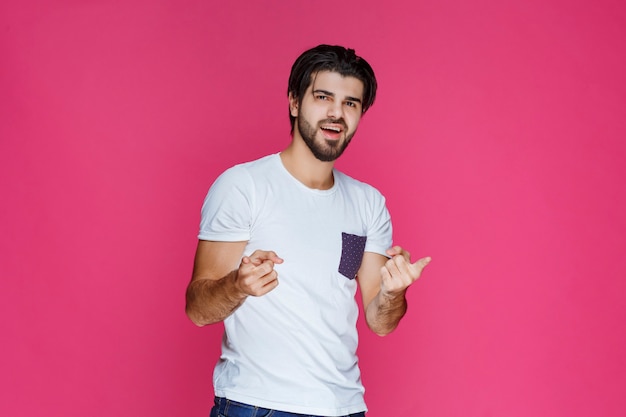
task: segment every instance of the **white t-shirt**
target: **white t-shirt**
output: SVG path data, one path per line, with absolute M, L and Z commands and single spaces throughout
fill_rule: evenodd
M 252 162 L 238 165 L 224 172 L 211 187 L 203 205 L 199 239 L 218 241 L 248 241 L 244 254 L 249 255 L 257 249 L 275 251 L 285 262 L 275 266 L 279 282 L 278 287 L 262 297 L 249 297 L 226 321 L 221 356 L 214 373 L 214 388 L 217 396 L 261 407 L 297 413 L 334 416 L 366 411 L 356 353 L 358 338 L 356 327 L 358 312 L 355 296 L 357 285 L 355 278 L 364 251 L 382 254 L 391 246 L 392 227 L 384 198 L 376 189 L 335 170 L 333 187 L 328 190 L 310 189 L 290 175 L 277 153 Z

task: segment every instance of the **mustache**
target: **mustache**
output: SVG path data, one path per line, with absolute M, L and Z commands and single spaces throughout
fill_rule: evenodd
M 347 129 L 347 125 L 344 119 L 342 118 L 338 118 L 340 119 L 330 119 L 320 120 L 322 121 L 318 122 L 318 126 L 320 126 L 324 124 L 339 124 L 345 129 Z

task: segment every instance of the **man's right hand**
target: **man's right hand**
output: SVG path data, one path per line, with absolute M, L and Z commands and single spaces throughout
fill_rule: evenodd
M 256 250 L 249 256 L 244 256 L 238 269 L 237 273 L 236 284 L 240 291 L 245 295 L 260 296 L 264 295 L 278 286 L 278 276 L 273 265 L 283 263 L 283 259 L 277 256 L 275 252 L 271 251 Z

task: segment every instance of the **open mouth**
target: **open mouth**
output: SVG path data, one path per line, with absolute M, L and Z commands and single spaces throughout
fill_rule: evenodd
M 343 126 L 342 126 L 338 124 L 324 124 L 320 126 L 320 127 L 325 137 L 329 139 L 338 139 L 343 131 Z

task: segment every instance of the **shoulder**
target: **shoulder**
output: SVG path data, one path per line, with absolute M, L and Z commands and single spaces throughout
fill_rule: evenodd
M 266 156 L 265 156 L 258 159 L 236 165 L 232 168 L 236 168 L 251 171 L 258 171 L 268 169 L 276 164 L 279 159 L 279 154 L 271 154 Z
M 369 201 L 376 200 L 380 200 L 384 201 L 384 195 L 376 188 L 369 184 L 356 179 L 340 171 L 335 170 L 334 173 L 337 184 L 342 190 L 342 191 L 347 193 L 353 197 L 361 197 Z
M 238 184 L 242 182 L 254 183 L 254 180 L 273 171 L 272 168 L 276 163 L 277 154 L 273 154 L 255 160 L 238 164 L 226 169 L 223 173 L 219 175 L 215 182 L 220 183 L 225 182 Z

